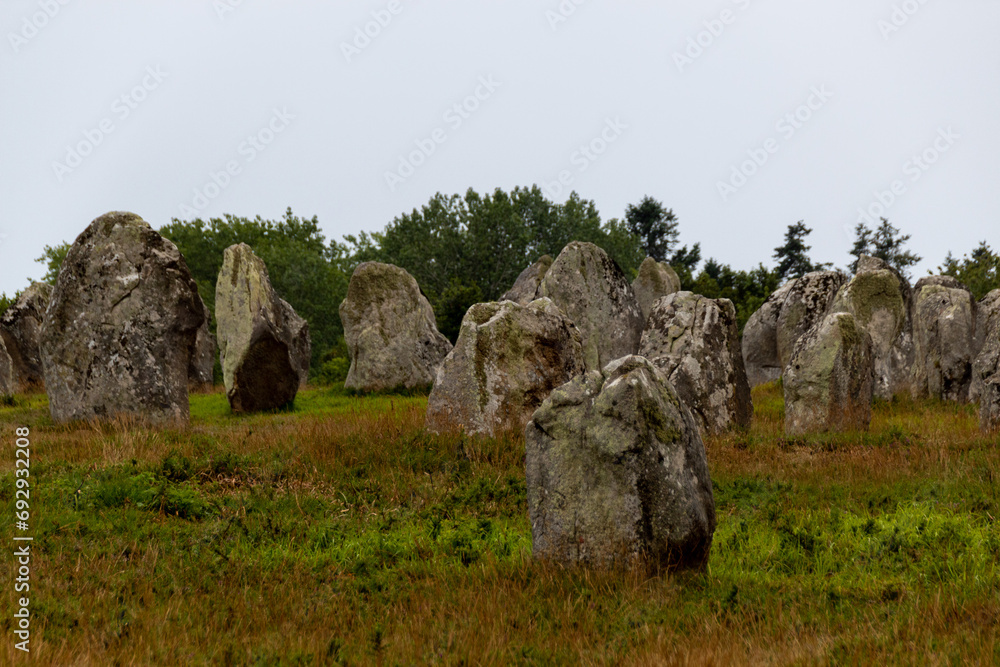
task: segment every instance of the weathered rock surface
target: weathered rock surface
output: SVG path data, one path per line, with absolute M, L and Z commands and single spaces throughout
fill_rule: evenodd
M 1000 338 L 1000 289 L 996 289 L 987 294 L 977 305 L 976 326 L 974 340 L 974 353 L 972 379 L 970 386 L 969 397 L 969 402 L 979 402 L 984 380 L 988 374 L 982 371 L 993 363 L 989 356 L 993 348 L 988 348 L 988 343 Z
M 539 286 L 554 260 L 548 255 L 543 255 L 541 258 L 522 271 L 517 278 L 513 286 L 501 297 L 501 301 L 508 300 L 522 305 L 526 305 L 536 299 Z
M 976 343 L 979 351 L 973 363 L 974 387 L 970 389 L 971 400 L 978 400 L 980 405 L 980 425 L 984 433 L 1000 429 L 1000 289 L 991 291 L 978 305 Z
M 196 335 L 194 346 L 191 353 L 189 368 L 189 389 L 206 390 L 214 384 L 214 362 L 217 349 L 215 339 L 210 330 L 211 313 L 207 306 L 202 301 L 204 320 Z
M 864 329 L 858 326 L 853 315 L 849 313 L 834 313 L 829 315 L 797 342 L 790 362 L 784 373 L 785 430 L 790 436 L 814 432 L 866 429 L 870 423 L 874 380 L 874 362 L 871 337 Z
M 225 249 L 222 267 L 217 281 L 215 298 L 218 347 L 227 397 L 234 412 L 247 412 L 277 409 L 287 405 L 293 401 L 300 385 L 307 378 L 310 347 L 308 325 L 288 303 L 278 297 L 270 282 L 266 266 L 248 245 L 242 243 Z
M 645 323 L 654 304 L 659 298 L 681 291 L 680 278 L 669 264 L 657 262 L 648 256 L 641 264 L 636 279 L 631 283 Z
M 468 433 L 492 436 L 507 428 L 522 430 L 535 411 L 554 390 L 585 370 L 581 337 L 573 323 L 548 299 L 542 298 L 523 306 L 511 301 L 475 304 L 466 312 L 455 347 L 438 368 L 435 384 L 428 400 L 427 426 L 433 433 L 463 429 Z
M 949 276 L 928 276 L 920 279 L 914 288 L 914 317 L 913 321 L 915 350 L 914 377 L 914 396 L 927 396 L 958 402 L 968 402 L 972 376 L 972 365 L 976 319 L 976 304 L 970 292 L 955 279 Z
M 373 391 L 430 386 L 434 382 L 437 368 L 452 348 L 451 344 L 437 329 L 432 308 L 413 277 L 403 269 L 389 264 L 366 262 L 357 267 L 350 281 L 347 296 L 339 308 L 351 361 L 345 387 L 361 391 Z
M 871 335 L 873 344 L 876 396 L 888 400 L 899 392 L 910 392 L 914 351 L 910 311 L 912 306 L 912 291 L 907 280 L 883 260 L 863 255 L 859 260 L 856 274 L 849 283 L 840 288 L 832 308 L 833 312 L 848 312 L 853 315 L 857 324 Z
M 642 357 L 631 356 L 613 361 L 602 371 L 589 371 L 555 390 L 536 412 L 526 428 L 526 478 L 534 557 L 570 564 L 609 565 L 640 557 L 664 567 L 703 568 L 707 561 L 716 523 L 714 501 L 704 448 L 695 420 L 658 368 Z
M 13 372 L 13 363 L 9 354 L 8 354 L 2 338 L 0 338 L 0 396 L 7 396 L 13 394 L 16 389 Z
M 52 419 L 57 422 L 110 417 L 118 413 L 133 413 L 153 422 L 185 422 L 189 419 L 188 376 L 191 349 L 204 316 L 194 281 L 179 250 L 134 213 L 111 212 L 94 220 L 72 245 L 64 261 L 50 299 L 42 329 L 41 358 Z
M 637 352 L 644 323 L 640 309 L 631 286 L 618 266 L 602 249 L 590 243 L 572 242 L 565 247 L 546 274 L 538 290 L 538 296 L 550 298 L 560 310 L 570 318 L 580 331 L 583 341 L 587 370 L 598 370 L 611 361 Z
M 44 376 L 42 367 L 40 346 L 41 342 L 41 331 L 52 290 L 50 285 L 36 282 L 31 284 L 7 310 L 0 319 L 0 335 L 12 360 L 14 381 L 17 390 L 23 392 L 44 387 Z
M 847 276 L 837 271 L 818 271 L 809 273 L 794 281 L 785 298 L 779 313 L 776 328 L 776 341 L 779 363 L 783 369 L 787 367 L 797 341 L 807 332 L 823 320 L 830 310 L 838 291 L 847 281 Z
M 720 433 L 734 426 L 749 427 L 753 412 L 750 389 L 744 367 L 734 306 L 729 299 L 711 299 L 686 291 L 671 294 L 656 301 L 642 335 L 639 354 L 653 362 L 664 374 L 699 423 L 703 433 Z
M 780 379 L 782 372 L 782 366 L 778 355 L 777 342 L 777 322 L 783 303 L 794 285 L 794 281 L 789 281 L 773 292 L 761 307 L 751 315 L 744 327 L 742 343 L 742 351 L 745 369 L 750 386 L 753 387 Z

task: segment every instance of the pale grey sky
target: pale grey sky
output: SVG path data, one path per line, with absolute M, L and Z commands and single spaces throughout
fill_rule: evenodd
M 572 190 L 595 202 L 606 220 L 648 193 L 666 203 L 680 218 L 682 243 L 702 242 L 703 253 L 742 269 L 768 262 L 787 226 L 803 218 L 812 229 L 813 259 L 844 265 L 861 210 L 883 214 L 913 237 L 909 247 L 925 257 L 915 273 L 925 274 L 951 250 L 960 256 L 984 239 L 1000 247 L 998 167 L 1000 152 L 1000 3 L 993 0 L 845 0 L 835 3 L 765 0 L 660 3 L 617 0 L 373 1 L 369 2 L 1 0 L 0 21 L 0 291 L 11 293 L 44 272 L 33 260 L 46 245 L 71 240 L 95 217 L 110 210 L 133 210 L 157 228 L 176 218 L 240 215 L 278 218 L 289 205 L 301 216 L 317 215 L 327 237 L 380 229 L 396 215 L 422 205 L 434 194 L 541 184 L 559 202 Z

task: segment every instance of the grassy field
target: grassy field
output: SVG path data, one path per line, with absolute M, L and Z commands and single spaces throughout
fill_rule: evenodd
M 1000 440 L 979 434 L 973 407 L 906 401 L 877 404 L 870 432 L 789 440 L 783 436 L 781 390 L 773 385 L 755 389 L 756 421 L 751 431 L 706 441 L 719 522 L 707 573 L 670 576 L 563 569 L 531 560 L 521 435 L 482 441 L 424 433 L 425 397 L 351 397 L 338 390 L 311 389 L 301 393 L 291 413 L 232 417 L 222 393 L 191 396 L 192 422 L 187 430 L 151 430 L 124 419 L 106 425 L 53 426 L 44 395 L 20 396 L 0 409 L 8 445 L 0 467 L 0 494 L 12 527 L 14 510 L 14 427 L 31 427 L 32 663 L 53 665 L 600 664 L 1000 664 Z M 14 560 L 5 547 L 2 566 L 4 609 L 15 609 Z M 3 663 L 25 662 L 14 646 L 12 611 L 4 614 Z

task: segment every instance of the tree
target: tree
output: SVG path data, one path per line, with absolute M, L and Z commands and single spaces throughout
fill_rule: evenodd
M 677 218 L 671 209 L 666 209 L 662 203 L 649 196 L 644 196 L 638 205 L 628 205 L 625 214 L 625 226 L 633 234 L 639 238 L 646 255 L 659 262 L 666 261 L 670 252 L 676 244 L 679 235 Z
M 905 276 L 909 278 L 909 268 L 919 262 L 923 258 L 902 248 L 910 238 L 910 235 L 899 235 L 900 230 L 889 223 L 887 219 L 882 217 L 880 226 L 873 231 L 863 223 L 858 223 L 855 229 L 856 238 L 850 254 L 856 259 L 849 265 L 851 272 L 856 272 L 859 258 L 863 254 L 882 259 Z
M 939 274 L 952 276 L 967 286 L 977 300 L 981 299 L 989 292 L 1000 287 L 1000 255 L 992 251 L 986 241 L 982 241 L 969 255 L 963 255 L 962 260 L 958 260 L 949 252 L 942 266 L 937 269 Z
M 812 248 L 803 241 L 813 230 L 808 228 L 801 219 L 796 223 L 788 226 L 784 239 L 784 245 L 776 248 L 773 257 L 779 263 L 775 269 L 779 282 L 783 281 L 787 278 L 798 278 L 810 272 L 828 268 L 831 264 L 814 264 L 809 258 L 807 252 Z
M 64 242 L 55 246 L 45 245 L 41 256 L 35 259 L 36 262 L 42 263 L 46 266 L 47 272 L 41 279 L 41 281 L 51 285 L 55 284 L 62 264 L 71 246 L 69 242 Z
M 691 286 L 694 281 L 694 272 L 701 259 L 701 254 L 700 243 L 696 243 L 689 249 L 686 245 L 674 252 L 669 261 L 669 263 L 677 274 L 681 282 L 682 287 L 687 288 Z

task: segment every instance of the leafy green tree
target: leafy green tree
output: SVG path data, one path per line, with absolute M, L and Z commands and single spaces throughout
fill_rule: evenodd
M 55 284 L 62 264 L 71 246 L 69 242 L 64 242 L 55 246 L 45 245 L 41 256 L 34 261 L 44 264 L 47 270 L 41 281 L 51 285 Z
M 890 224 L 888 220 L 883 217 L 879 226 L 874 230 L 869 229 L 864 223 L 858 223 L 855 229 L 856 238 L 850 253 L 856 259 L 849 265 L 851 272 L 856 272 L 859 258 L 864 254 L 882 259 L 898 270 L 905 276 L 909 277 L 909 268 L 918 263 L 922 258 L 914 253 L 903 249 L 911 235 L 901 235 L 899 229 Z
M 639 238 L 644 252 L 648 256 L 659 262 L 666 261 L 677 242 L 679 234 L 677 218 L 671 209 L 666 209 L 662 203 L 649 196 L 645 196 L 637 205 L 628 205 L 625 214 L 625 227 L 633 234 Z
M 968 287 L 977 300 L 982 298 L 992 290 L 1000 288 L 1000 255 L 992 251 L 986 241 L 982 241 L 969 255 L 964 255 L 960 261 L 949 252 L 943 264 L 937 270 L 939 274 L 953 276 Z
M 813 230 L 808 228 L 801 219 L 797 223 L 788 226 L 784 239 L 784 245 L 776 248 L 773 257 L 778 263 L 776 270 L 779 282 L 789 278 L 797 278 L 811 272 L 828 268 L 832 264 L 815 264 L 808 258 L 808 251 L 812 248 L 803 241 Z
M 700 243 L 694 243 L 690 249 L 686 245 L 674 252 L 669 261 L 670 264 L 677 274 L 681 282 L 682 288 L 687 289 L 694 283 L 694 272 L 701 260 L 701 252 Z

